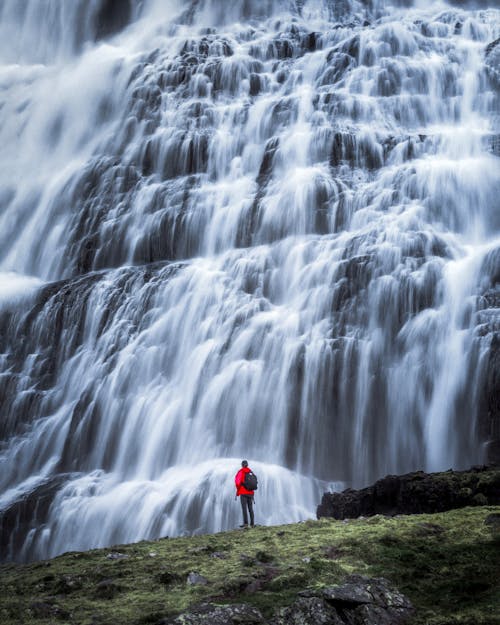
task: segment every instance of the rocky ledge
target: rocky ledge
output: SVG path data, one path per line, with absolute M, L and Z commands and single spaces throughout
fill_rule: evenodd
M 340 493 L 324 493 L 320 504 L 317 509 L 317 517 L 331 517 L 337 519 L 357 518 L 361 516 L 411 514 L 434 513 L 471 506 L 500 505 L 500 467 L 479 466 L 466 471 L 449 471 L 438 473 L 427 473 L 420 471 L 398 476 L 389 475 L 379 480 L 371 486 L 359 490 L 347 489 Z

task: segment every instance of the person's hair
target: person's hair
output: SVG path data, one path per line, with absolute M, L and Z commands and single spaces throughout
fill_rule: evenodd
M 241 464 L 244 468 L 248 467 L 248 462 L 245 460 L 243 460 Z

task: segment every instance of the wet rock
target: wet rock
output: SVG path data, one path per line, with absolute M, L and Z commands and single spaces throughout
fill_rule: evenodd
M 221 606 L 217 606 L 210 604 L 204 604 L 194 608 L 191 611 L 169 619 L 163 619 L 157 622 L 157 625 L 260 625 L 264 625 L 265 621 L 259 610 L 246 604 L 238 604 Z
M 15 501 L 8 507 L 0 511 L 0 552 L 2 559 L 9 560 L 13 559 L 22 546 L 27 532 L 32 531 L 34 526 L 42 528 L 47 519 L 53 499 L 58 491 L 71 476 L 67 474 L 62 474 L 53 478 L 49 478 L 30 492 L 26 493 L 19 499 Z M 41 533 L 41 529 L 35 533 Z
M 101 0 L 98 12 L 95 17 L 96 30 L 95 35 L 96 41 L 118 33 L 127 25 L 131 17 L 132 9 L 130 0 Z
M 428 474 L 421 472 L 410 473 L 402 476 L 387 476 L 369 487 L 359 490 L 347 489 L 341 493 L 325 493 L 317 510 L 317 517 L 332 517 L 338 519 L 355 518 L 362 515 L 367 516 L 378 514 L 392 515 L 403 514 L 434 513 L 474 505 L 482 505 L 481 500 L 490 505 L 498 505 L 500 501 L 500 471 L 491 467 L 476 467 L 468 471 Z M 483 495 L 484 499 L 478 499 L 477 495 Z
M 500 157 L 500 134 L 495 134 L 487 135 L 484 140 L 486 149 L 495 156 Z
M 484 340 L 489 341 L 489 350 L 488 361 L 482 387 L 482 399 L 479 412 L 478 422 L 483 437 L 486 441 L 486 459 L 492 465 L 500 466 L 500 332 L 498 326 L 498 309 L 492 308 L 488 310 L 492 314 L 485 315 L 486 311 L 480 316 L 480 323 L 477 329 Z
M 328 587 L 319 591 L 313 590 L 307 590 L 300 593 L 298 598 L 290 607 L 282 609 L 275 619 L 271 621 L 272 625 L 368 625 L 397 625 L 406 622 L 413 612 L 412 604 L 402 593 L 391 587 L 388 581 L 382 578 L 373 579 L 356 575 L 352 575 L 341 585 Z
M 485 51 L 485 63 L 488 70 L 489 75 L 495 82 L 500 83 L 500 37 L 487 45 Z

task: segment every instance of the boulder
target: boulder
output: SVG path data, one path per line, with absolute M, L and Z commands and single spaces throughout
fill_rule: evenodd
M 174 617 L 158 621 L 156 625 L 261 625 L 265 625 L 265 621 L 259 610 L 246 604 L 238 604 L 217 606 L 212 604 L 203 604 L 194 608 L 190 611 Z
M 301 592 L 295 602 L 290 606 L 281 610 L 275 619 L 271 621 L 271 625 L 374 625 L 398 625 L 406 622 L 413 612 L 413 608 L 410 601 L 396 589 L 392 588 L 387 580 L 380 578 L 368 578 L 357 575 L 351 575 L 342 585 L 327 587 L 321 590 L 310 590 Z
M 112 579 L 105 579 L 97 584 L 95 590 L 95 594 L 96 598 L 103 599 L 112 599 L 121 591 L 121 587 Z
M 205 585 L 209 582 L 208 581 L 205 577 L 196 572 L 190 572 L 187 577 L 187 584 L 190 585 Z

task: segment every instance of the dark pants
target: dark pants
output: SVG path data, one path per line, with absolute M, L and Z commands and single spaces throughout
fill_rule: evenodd
M 250 523 L 253 527 L 254 522 L 253 497 L 254 496 L 248 495 L 240 495 L 240 500 L 242 509 L 243 517 L 243 523 L 248 526 L 248 512 L 250 516 Z

